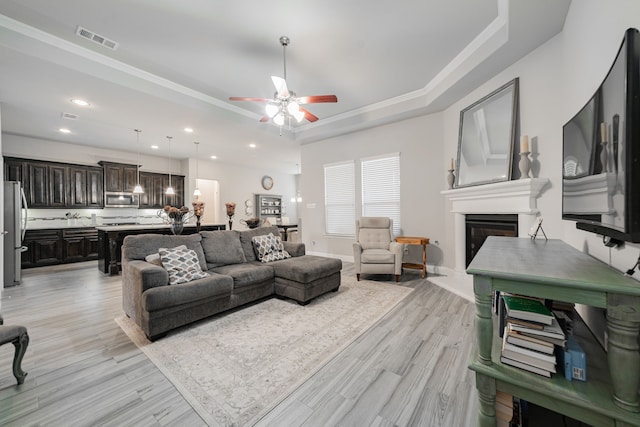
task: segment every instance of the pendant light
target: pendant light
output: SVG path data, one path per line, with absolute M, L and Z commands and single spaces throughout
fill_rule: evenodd
M 171 177 L 172 179 L 171 173 L 172 165 L 171 144 L 172 136 L 168 136 L 166 137 L 169 143 L 169 155 L 170 159 L 169 176 L 169 184 L 165 192 L 166 195 L 175 195 L 175 192 L 172 186 Z
M 133 190 L 134 195 L 135 194 L 143 194 L 144 192 L 143 188 L 141 187 L 140 180 L 140 161 L 139 140 L 139 135 L 142 131 L 138 129 L 133 129 L 136 133 L 137 158 L 137 183 Z
M 198 151 L 199 143 L 198 141 L 194 141 L 194 143 L 196 147 L 196 172 L 195 189 L 193 195 L 196 199 L 197 200 L 201 195 L 201 191 L 199 190 L 198 183 L 199 174 L 198 173 L 198 160 L 199 162 L 198 155 Z

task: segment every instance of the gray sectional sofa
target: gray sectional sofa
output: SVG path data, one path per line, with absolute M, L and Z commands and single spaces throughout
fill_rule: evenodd
M 282 242 L 290 258 L 265 263 L 258 261 L 253 242 L 253 236 L 279 235 L 278 227 L 262 227 L 243 231 L 204 231 L 197 234 L 181 236 L 147 234 L 126 236 L 122 248 L 122 270 L 123 310 L 144 332 L 149 339 L 154 340 L 164 335 L 168 331 L 229 309 L 272 296 L 292 299 L 303 305 L 318 296 L 330 291 L 337 291 L 340 285 L 341 260 L 332 258 L 306 255 L 304 243 Z M 162 248 L 173 248 L 183 245 L 195 252 L 200 267 L 211 275 L 184 283 L 169 285 L 169 274 L 162 264 L 152 259 Z

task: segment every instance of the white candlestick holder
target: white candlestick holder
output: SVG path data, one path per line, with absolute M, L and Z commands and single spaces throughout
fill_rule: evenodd
M 531 153 L 528 151 L 524 152 L 519 153 L 521 158 L 520 158 L 518 166 L 519 166 L 520 174 L 520 179 L 524 179 L 529 178 L 529 174 L 531 165 L 530 160 L 528 156 Z

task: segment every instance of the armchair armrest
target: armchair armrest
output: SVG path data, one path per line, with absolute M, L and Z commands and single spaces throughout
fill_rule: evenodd
M 403 253 L 403 249 L 404 245 L 396 242 L 391 242 L 389 246 L 389 250 L 395 255 L 394 271 L 396 275 L 400 275 L 402 272 Z

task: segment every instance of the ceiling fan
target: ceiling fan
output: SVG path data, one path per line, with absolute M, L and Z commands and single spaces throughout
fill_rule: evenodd
M 333 95 L 297 96 L 296 93 L 288 89 L 286 81 L 286 48 L 291 40 L 286 36 L 282 36 L 279 40 L 283 48 L 284 78 L 276 76 L 271 76 L 272 81 L 276 89 L 273 99 L 265 98 L 243 97 L 230 97 L 229 99 L 233 101 L 250 101 L 266 103 L 266 113 L 260 120 L 260 122 L 266 122 L 272 119 L 275 124 L 281 126 L 285 123 L 285 119 L 289 119 L 289 125 L 292 117 L 299 123 L 306 118 L 310 122 L 316 122 L 319 118 L 301 106 L 305 104 L 337 102 L 337 96 Z

